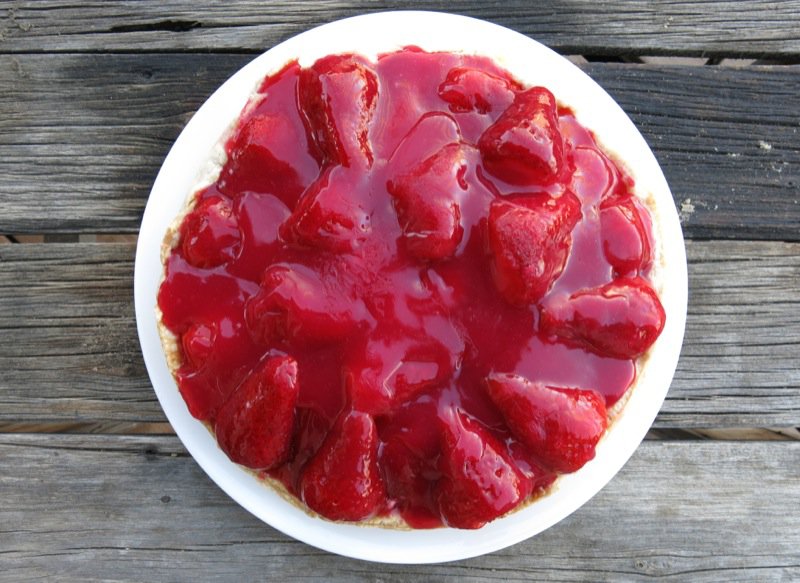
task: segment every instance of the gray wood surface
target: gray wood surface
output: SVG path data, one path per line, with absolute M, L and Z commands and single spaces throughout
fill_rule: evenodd
M 794 0 L 769 2 L 726 0 L 687 2 L 676 0 L 572 0 L 557 3 L 514 0 L 500 4 L 458 0 L 446 3 L 418 0 L 402 3 L 401 8 L 444 10 L 489 20 L 513 28 L 563 52 L 607 55 L 630 54 L 667 54 L 713 56 L 795 56 L 800 54 L 800 41 L 796 34 L 796 23 L 800 15 L 800 3 Z M 307 2 L 287 0 L 265 3 L 252 0 L 198 4 L 185 0 L 169 0 L 147 3 L 124 1 L 103 2 L 101 11 L 95 3 L 79 3 L 57 0 L 1 3 L 7 17 L 0 29 L 0 50 L 5 52 L 104 51 L 112 50 L 143 51 L 163 50 L 260 51 L 308 28 L 347 16 L 399 8 L 398 4 L 385 1 L 340 1 Z
M 795 501 L 800 497 L 800 442 L 644 442 L 624 469 L 597 496 L 566 520 L 532 539 L 485 557 L 442 565 L 424 566 L 376 565 L 330 555 L 283 536 L 245 512 L 207 478 L 174 437 L 0 435 L 0 581 L 12 583 L 25 580 L 92 581 L 294 580 L 305 581 L 522 581 L 529 580 L 586 581 L 791 581 L 800 579 L 800 519 Z
M 0 330 L 14 330 L 14 342 L 0 342 L 0 422 L 83 421 L 163 422 L 164 418 L 141 361 L 132 303 L 133 246 L 126 244 L 29 244 L 0 246 Z M 673 386 L 655 425 L 659 427 L 778 427 L 795 425 L 800 417 L 800 369 L 797 362 L 800 321 L 800 243 L 694 241 L 687 244 L 690 269 L 690 307 L 684 349 Z
M 689 319 L 682 358 L 671 391 L 648 437 L 621 473 L 580 511 L 535 538 L 484 557 L 437 566 L 374 565 L 331 555 L 297 542 L 254 519 L 207 478 L 171 432 L 147 378 L 136 335 L 132 285 L 134 246 L 113 234 L 136 235 L 152 181 L 178 133 L 204 99 L 252 57 L 297 33 L 338 18 L 397 7 L 384 0 L 194 2 L 189 0 L 76 2 L 65 0 L 0 0 L 0 582 L 82 581 L 561 581 L 800 582 L 800 173 L 800 0 L 566 0 L 559 2 L 411 1 L 403 7 L 458 12 L 506 25 L 573 57 L 626 109 L 652 147 L 670 182 L 686 233 L 690 275 Z M 652 55 L 695 57 L 676 61 L 647 57 Z
M 251 57 L 239 55 L 8 55 L 0 57 L 0 119 L 0 187 L 6 196 L 0 198 L 0 233 L 63 231 L 84 232 L 136 232 L 151 185 L 165 156 L 186 121 L 208 95 Z M 586 71 L 611 93 L 631 116 L 650 143 L 668 178 L 688 236 L 800 240 L 800 150 L 797 146 L 800 123 L 800 92 L 796 91 L 798 67 L 762 67 L 745 70 L 721 67 L 604 64 L 586 65 Z

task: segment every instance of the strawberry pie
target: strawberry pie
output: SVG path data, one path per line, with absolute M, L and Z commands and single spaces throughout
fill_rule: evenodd
M 304 68 L 294 61 L 264 79 L 224 141 L 225 160 L 214 179 L 194 192 L 164 241 L 164 276 L 157 298 L 160 330 L 171 369 L 190 413 L 206 424 L 227 456 L 311 511 L 330 520 L 425 528 L 438 526 L 475 529 L 547 493 L 560 475 L 577 471 L 595 457 L 596 446 L 621 409 L 649 350 L 664 328 L 665 316 L 652 276 L 659 257 L 650 210 L 626 170 L 546 87 L 526 87 L 492 61 L 480 56 L 425 52 L 411 47 L 370 59 L 353 54 L 327 56 Z

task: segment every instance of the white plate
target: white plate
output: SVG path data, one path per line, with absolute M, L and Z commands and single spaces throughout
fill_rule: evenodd
M 395 563 L 433 563 L 467 558 L 495 551 L 529 538 L 565 518 L 596 494 L 622 467 L 644 437 L 666 396 L 678 359 L 685 327 L 687 284 L 685 251 L 677 213 L 666 181 L 646 142 L 612 98 L 574 65 L 542 45 L 516 32 L 479 20 L 447 14 L 409 11 L 371 14 L 334 22 L 298 35 L 268 51 L 240 70 L 212 95 L 189 122 L 170 151 L 153 186 L 140 230 L 135 267 L 135 302 L 138 330 L 145 362 L 156 394 L 171 424 L 189 452 L 212 479 L 239 504 L 270 525 L 299 540 L 334 553 L 367 560 Z M 327 54 L 356 51 L 369 57 L 409 45 L 416 45 L 426 50 L 473 53 L 489 56 L 526 84 L 544 85 L 575 112 L 581 123 L 594 131 L 603 145 L 624 160 L 637 184 L 637 189 L 655 197 L 658 217 L 656 236 L 660 238 L 664 269 L 660 276 L 660 296 L 667 314 L 666 327 L 651 351 L 649 362 L 624 411 L 597 448 L 596 458 L 576 473 L 560 478 L 555 492 L 525 508 L 475 531 L 448 529 L 402 531 L 333 523 L 313 517 L 286 501 L 224 455 L 204 426 L 190 415 L 171 376 L 160 344 L 154 312 L 161 273 L 160 246 L 168 226 L 179 212 L 223 133 L 234 122 L 259 80 L 295 58 L 304 66 Z M 607 528 L 614 528 L 611 515 Z

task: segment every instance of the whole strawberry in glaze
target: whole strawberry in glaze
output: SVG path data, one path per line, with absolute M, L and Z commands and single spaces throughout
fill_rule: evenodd
M 354 55 L 331 55 L 318 60 L 309 68 L 302 70 L 298 84 L 298 98 L 301 111 L 305 118 L 309 133 L 318 150 L 321 163 L 348 166 L 372 166 L 373 156 L 368 137 L 368 127 L 377 103 L 378 81 L 375 73 L 362 58 Z
M 557 199 L 545 196 L 527 197 L 514 202 L 506 201 L 494 201 L 490 207 L 488 223 L 488 242 L 492 265 L 492 276 L 499 291 L 509 303 L 520 305 L 538 302 L 547 292 L 564 269 L 571 247 L 571 231 L 581 215 L 580 204 L 575 196 L 567 192 Z
M 281 235 L 285 240 L 304 246 L 336 252 L 353 251 L 365 240 L 371 230 L 369 209 L 355 194 L 360 190 L 351 182 L 362 178 L 343 167 L 332 167 L 322 173 L 319 179 L 304 192 L 291 216 L 281 228 Z
M 215 324 L 195 323 L 188 328 L 181 337 L 181 346 L 184 358 L 194 369 L 198 369 L 202 367 L 211 355 L 213 349 L 216 333 Z
M 413 399 L 422 392 L 445 383 L 453 373 L 453 356 L 447 348 L 432 338 L 418 341 L 386 337 L 361 345 L 357 345 L 351 357 L 347 359 L 343 372 L 345 388 L 354 408 L 375 415 L 390 413 L 402 403 Z
M 502 414 L 513 434 L 547 467 L 557 472 L 574 472 L 595 457 L 595 447 L 607 427 L 607 414 L 604 400 L 600 394 L 591 390 L 549 387 L 541 383 L 535 383 L 518 375 L 492 373 L 486 380 L 488 394 Z
M 467 169 L 461 146 L 457 144 L 450 144 L 415 166 L 408 172 L 389 181 L 387 188 L 391 196 L 403 234 L 404 245 L 410 254 L 421 260 L 438 260 L 453 256 L 465 232 L 461 224 L 460 200 L 467 188 L 465 177 Z
M 295 406 L 298 394 L 297 362 L 289 356 L 274 356 L 262 361 L 218 411 L 215 422 L 215 431 L 220 448 L 235 462 L 253 469 L 266 470 L 284 462 L 289 455 L 295 419 Z
M 453 409 L 446 412 L 442 427 L 442 451 L 440 461 L 442 476 L 436 486 L 435 495 L 442 518 L 446 525 L 457 528 L 476 529 L 504 514 L 519 504 L 530 492 L 530 484 L 516 467 L 502 444 L 482 425 L 462 412 Z
M 219 184 L 222 191 L 234 198 L 248 191 L 275 195 L 291 208 L 295 203 L 298 197 L 318 173 L 318 167 L 314 159 L 303 151 L 307 149 L 306 138 L 301 124 L 285 115 L 265 112 L 254 116 L 238 129 L 228 145 L 228 160 L 220 173 Z
M 556 335 L 569 342 L 574 343 L 600 355 L 624 359 L 637 358 L 646 352 L 659 336 L 665 324 L 665 311 L 656 293 L 646 281 L 639 277 L 624 277 L 598 288 L 581 290 L 566 298 L 553 299 L 542 309 L 540 327 L 545 334 Z
M 449 71 L 445 80 L 439 87 L 438 96 L 448 103 L 451 111 L 456 113 L 476 111 L 481 114 L 504 110 L 514 101 L 514 90 L 519 88 L 510 81 L 481 70 L 464 67 L 456 67 Z
M 600 205 L 600 216 L 603 252 L 610 264 L 614 266 L 616 272 L 622 275 L 646 269 L 652 264 L 652 231 L 647 210 L 643 206 L 634 196 L 616 197 L 607 199 Z
M 181 246 L 184 256 L 189 263 L 195 267 L 208 268 L 215 267 L 233 259 L 238 255 L 241 242 L 241 236 L 230 200 L 220 195 L 213 195 L 201 200 L 198 204 L 186 217 L 180 228 Z
M 385 485 L 378 466 L 378 436 L 374 421 L 368 414 L 352 410 L 339 420 L 303 471 L 300 483 L 300 493 L 303 500 L 312 510 L 331 520 L 357 521 L 371 517 L 380 511 L 386 498 Z
M 510 184 L 525 186 L 544 186 L 554 183 L 565 168 L 563 139 L 559 131 L 556 99 L 550 91 L 542 87 L 535 87 L 517 94 L 513 102 L 492 125 L 488 127 L 477 142 L 486 170 L 493 175 Z
M 371 323 L 372 319 L 362 300 L 352 297 L 335 282 L 327 281 L 319 274 L 305 266 L 292 264 L 274 264 L 264 272 L 259 291 L 247 301 L 245 312 L 247 324 L 255 339 L 265 344 L 284 341 L 294 345 L 320 344 L 342 339 Z

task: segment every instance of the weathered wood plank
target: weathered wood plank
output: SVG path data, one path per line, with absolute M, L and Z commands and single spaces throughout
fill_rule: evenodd
M 144 369 L 137 340 L 132 301 L 133 246 L 125 244 L 83 244 L 3 245 L 0 249 L 0 329 L 7 341 L 0 344 L 0 422 L 160 422 L 165 421 Z M 712 242 L 688 242 L 690 266 L 690 309 L 684 350 L 670 394 L 656 422 L 656 427 L 792 427 L 800 423 L 800 369 L 797 365 L 800 318 L 800 243 Z
M 800 53 L 800 3 L 794 0 L 771 2 L 720 0 L 689 2 L 670 0 L 624 2 L 620 0 L 574 0 L 554 6 L 548 3 L 533 3 L 516 0 L 499 4 L 459 0 L 445 4 L 428 0 L 417 0 L 402 4 L 404 9 L 446 10 L 496 22 L 522 32 L 562 52 L 586 54 L 663 54 L 716 56 L 794 56 Z M 330 0 L 319 2 L 280 1 L 267 4 L 251 0 L 220 3 L 171 0 L 144 3 L 120 0 L 103 3 L 101 11 L 95 4 L 53 1 L 4 2 L 5 18 L 0 31 L 0 52 L 202 50 L 261 51 L 293 35 L 317 25 L 348 16 L 397 8 L 396 4 L 382 0 L 378 2 Z
M 148 193 L 161 162 L 186 121 L 210 92 L 251 57 L 237 55 L 72 55 L 17 55 L 0 57 L 0 146 L 0 233 L 69 231 L 76 232 L 137 232 Z M 800 93 L 796 92 L 800 67 L 770 67 L 742 70 L 714 67 L 680 67 L 592 64 L 585 68 L 624 106 L 644 133 L 663 166 L 679 207 L 683 207 L 685 233 L 691 237 L 707 237 L 800 240 L 800 150 L 797 146 L 800 121 Z
M 507 581 L 511 580 L 616 581 L 787 581 L 800 578 L 800 519 L 793 504 L 800 496 L 800 442 L 644 442 L 624 469 L 600 494 L 566 520 L 532 539 L 488 556 L 443 565 L 411 566 L 374 565 L 331 555 L 294 541 L 258 521 L 230 500 L 202 472 L 174 437 L 23 435 L 0 434 L 0 582 L 56 578 L 60 581 L 140 580 L 145 567 L 147 580 L 230 580 L 377 581 L 408 581 Z

